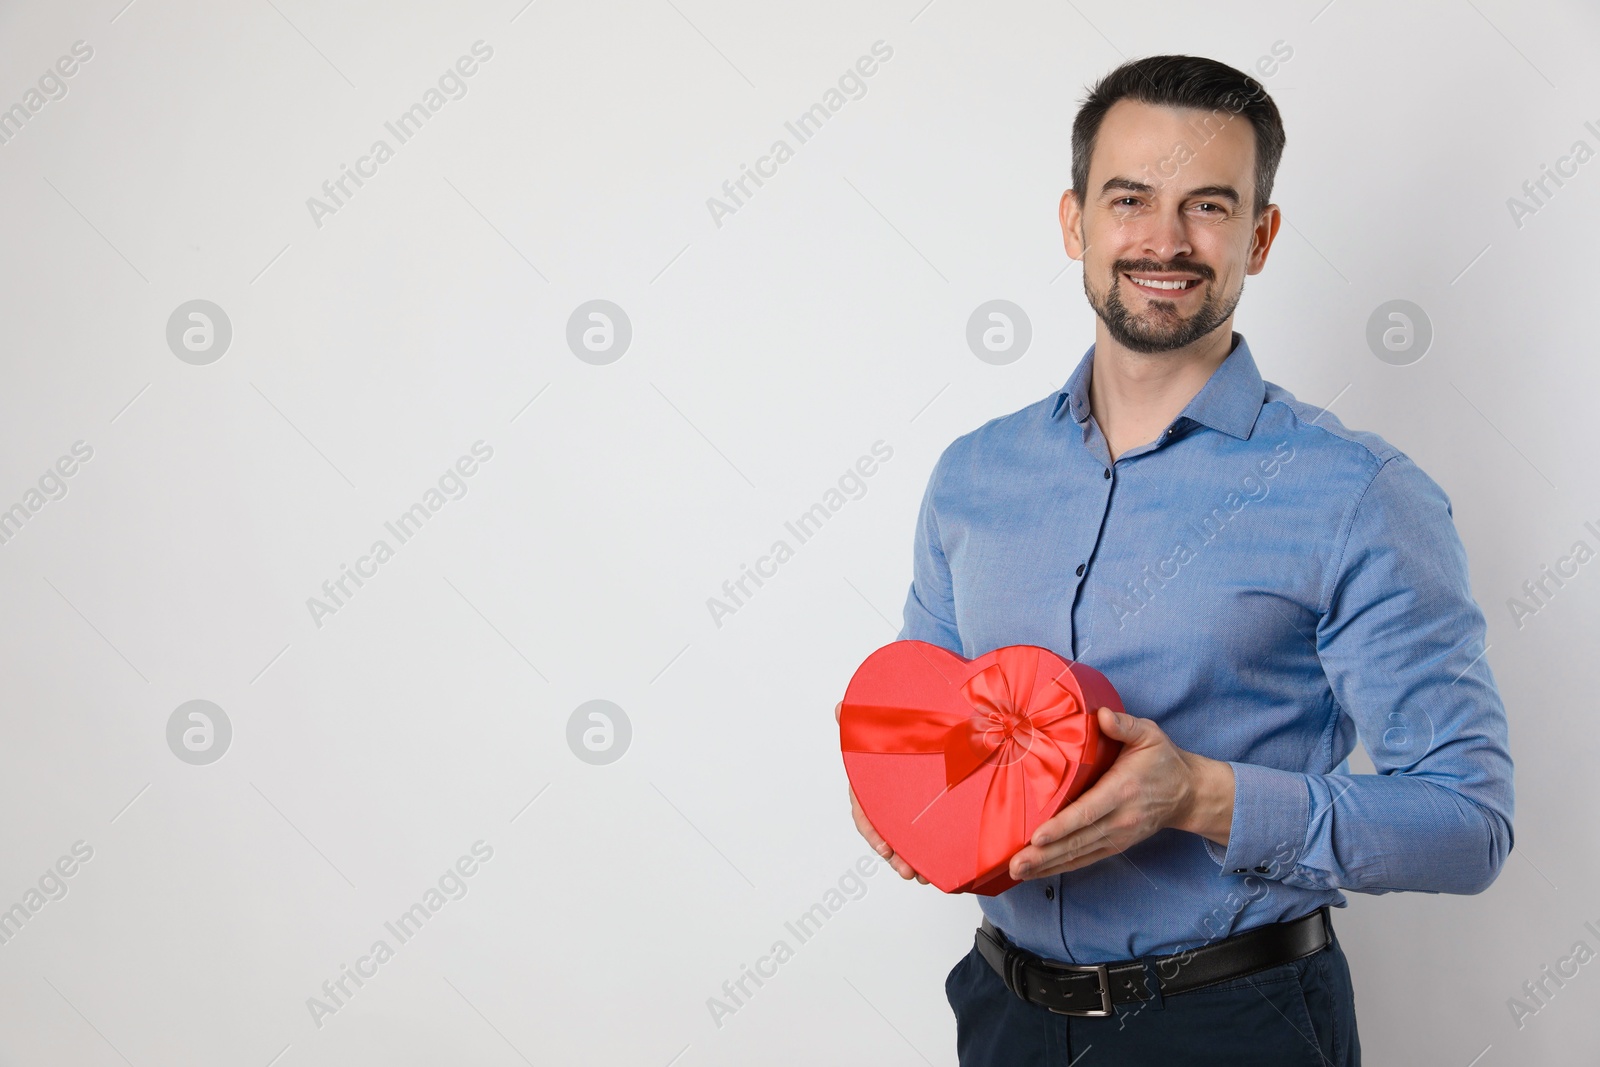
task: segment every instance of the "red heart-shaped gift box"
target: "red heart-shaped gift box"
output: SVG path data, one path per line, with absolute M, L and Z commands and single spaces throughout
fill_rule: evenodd
M 1124 709 L 1114 688 L 1100 672 L 1035 645 L 1006 646 L 969 661 L 935 644 L 898 640 L 874 652 L 858 667 L 847 688 L 839 718 L 841 748 L 849 782 L 868 820 L 896 853 L 942 891 L 995 895 L 1018 884 L 1008 873 L 1010 858 L 1028 843 L 1036 828 L 1088 788 L 1112 763 L 1123 746 L 1100 732 L 1095 708 Z

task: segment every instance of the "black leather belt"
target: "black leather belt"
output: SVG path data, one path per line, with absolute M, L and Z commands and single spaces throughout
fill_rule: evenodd
M 1095 1017 L 1113 1015 L 1113 1004 L 1133 1003 L 1174 995 L 1288 963 L 1319 951 L 1332 941 L 1332 926 L 1326 905 L 1300 918 L 1253 928 L 1225 939 L 1171 955 L 1096 964 L 1072 964 L 1046 959 L 1012 944 L 986 917 L 976 934 L 976 947 L 1013 993 L 1027 1001 L 1060 1014 Z

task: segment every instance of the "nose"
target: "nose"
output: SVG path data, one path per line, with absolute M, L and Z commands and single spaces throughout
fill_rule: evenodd
M 1175 205 L 1170 208 L 1164 208 L 1149 218 L 1143 234 L 1143 254 L 1162 263 L 1169 263 L 1179 258 L 1191 257 L 1194 250 L 1188 239 L 1186 222 Z

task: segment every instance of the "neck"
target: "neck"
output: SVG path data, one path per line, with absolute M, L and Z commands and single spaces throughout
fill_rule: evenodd
M 1128 449 L 1154 440 L 1195 396 L 1232 349 L 1232 322 L 1231 318 L 1188 347 L 1155 353 L 1132 351 L 1110 337 L 1104 323 L 1098 320 L 1089 394 L 1092 413 L 1108 443 L 1113 461 Z

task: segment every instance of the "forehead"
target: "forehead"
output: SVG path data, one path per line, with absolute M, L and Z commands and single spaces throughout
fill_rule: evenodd
M 1227 183 L 1243 191 L 1251 184 L 1255 153 L 1254 130 L 1248 118 L 1222 107 L 1213 111 L 1155 105 L 1123 98 L 1109 108 L 1099 129 L 1090 163 L 1088 196 L 1096 197 L 1107 178 L 1127 178 L 1159 187 L 1172 180 L 1185 187 Z

